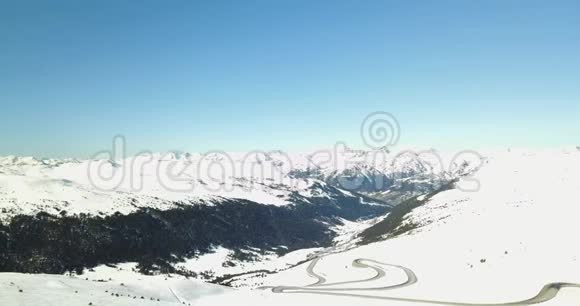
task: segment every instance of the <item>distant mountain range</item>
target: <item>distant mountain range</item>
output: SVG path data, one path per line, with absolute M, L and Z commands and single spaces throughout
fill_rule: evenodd
M 441 155 L 435 151 L 423 151 L 422 156 L 408 151 L 401 155 L 379 151 L 354 151 L 336 152 L 329 150 L 312 153 L 287 154 L 279 151 L 269 152 L 192 154 L 159 154 L 142 155 L 119 160 L 38 159 L 31 157 L 0 157 L 0 207 L 4 221 L 15 215 L 43 212 L 50 214 L 69 214 L 110 215 L 118 212 L 124 214 L 131 213 L 143 208 L 172 209 L 187 205 L 198 205 L 218 203 L 226 199 L 240 199 L 268 205 L 285 206 L 307 201 L 311 197 L 355 196 L 352 192 L 394 200 L 385 195 L 392 192 L 406 196 L 431 190 L 437 186 L 469 171 L 458 166 L 446 167 L 432 157 Z

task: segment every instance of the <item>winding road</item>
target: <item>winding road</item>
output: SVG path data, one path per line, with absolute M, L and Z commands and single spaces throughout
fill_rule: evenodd
M 287 286 L 261 287 L 257 289 L 268 289 L 275 293 L 310 294 L 352 297 L 368 299 L 418 303 L 442 305 L 465 306 L 519 306 L 539 304 L 550 300 L 556 297 L 560 290 L 566 288 L 580 288 L 580 284 L 568 283 L 550 283 L 546 285 L 532 298 L 520 301 L 504 303 L 467 303 L 420 299 L 369 295 L 349 292 L 354 291 L 381 291 L 397 289 L 415 284 L 418 280 L 414 272 L 406 267 L 384 263 L 371 259 L 360 258 L 353 261 L 352 266 L 358 268 L 367 268 L 375 271 L 375 275 L 367 279 L 329 283 L 325 277 L 315 272 L 315 268 L 321 257 L 312 260 L 307 267 L 306 271 L 309 276 L 316 279 L 316 282 L 305 286 Z M 390 285 L 382 287 L 346 287 L 332 288 L 333 286 L 358 284 L 376 281 L 385 277 L 386 273 L 382 266 L 386 266 L 400 269 L 406 274 L 407 280 L 398 284 Z

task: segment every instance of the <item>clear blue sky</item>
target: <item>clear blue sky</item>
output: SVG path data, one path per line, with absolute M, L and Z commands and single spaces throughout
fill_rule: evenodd
M 337 139 L 360 147 L 359 124 L 366 114 L 379 110 L 391 112 L 400 120 L 402 144 L 455 148 L 477 148 L 503 146 L 543 146 L 580 145 L 580 1 L 406 1 L 314 1 L 310 0 L 214 1 L 77 1 L 12 1 L 0 0 L 0 155 L 68 156 L 85 157 L 108 147 L 114 134 L 126 135 L 130 152 L 148 149 L 153 151 L 182 150 L 188 151 L 272 149 L 298 150 L 331 146 Z

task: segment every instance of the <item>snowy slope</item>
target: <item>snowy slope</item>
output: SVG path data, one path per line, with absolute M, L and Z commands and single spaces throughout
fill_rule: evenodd
M 571 149 L 552 151 L 500 151 L 486 153 L 486 164 L 474 175 L 481 185 L 478 192 L 467 192 L 457 189 L 443 191 L 429 198 L 424 205 L 413 210 L 405 218 L 405 224 L 414 223 L 416 228 L 398 237 L 339 252 L 334 247 L 317 262 L 314 271 L 331 282 L 353 281 L 373 278 L 375 271 L 369 268 L 363 269 L 350 266 L 356 259 L 368 259 L 381 262 L 375 264 L 392 276 L 350 285 L 334 285 L 326 288 L 339 288 L 335 292 L 324 291 L 319 288 L 296 289 L 277 294 L 284 296 L 292 296 L 291 292 L 311 290 L 297 295 L 309 295 L 321 301 L 335 302 L 338 298 L 327 293 L 352 294 L 388 298 L 381 301 L 390 305 L 408 305 L 415 300 L 447 302 L 492 304 L 521 301 L 534 297 L 545 284 L 562 282 L 580 285 L 580 249 L 576 235 L 580 230 L 578 200 L 580 196 L 580 151 Z M 304 286 L 317 281 L 306 271 L 311 262 L 280 273 L 267 276 L 262 282 L 272 286 Z M 564 288 L 545 305 L 576 305 L 580 294 L 580 288 Z M 373 288 L 404 283 L 407 279 L 401 268 L 394 268 L 383 264 L 400 265 L 411 270 L 417 277 L 416 283 L 389 290 L 349 290 L 344 287 Z M 458 181 L 459 186 L 474 182 Z M 365 303 L 372 302 L 367 296 Z
M 0 305 L 18 306 L 47 305 L 183 305 L 195 305 L 200 299 L 214 295 L 226 294 L 232 290 L 230 288 L 205 283 L 176 276 L 171 277 L 163 276 L 146 276 L 111 268 L 100 271 L 88 277 L 36 274 L 0 273 Z

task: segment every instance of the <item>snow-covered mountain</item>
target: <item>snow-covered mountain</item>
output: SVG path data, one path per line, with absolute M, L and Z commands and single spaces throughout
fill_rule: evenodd
M 367 305 L 491 305 L 576 305 L 580 295 L 580 250 L 574 235 L 580 231 L 577 203 L 580 196 L 580 149 L 564 149 L 547 151 L 502 150 L 482 153 L 485 162 L 470 176 L 460 177 L 434 191 L 406 200 L 385 215 L 362 222 L 345 222 L 332 246 L 307 249 L 254 263 L 227 277 L 227 284 L 256 288 L 219 292 L 174 281 L 170 284 L 159 276 L 121 276 L 138 267 L 133 264 L 123 264 L 113 268 L 101 266 L 80 276 L 41 276 L 10 274 L 0 274 L 0 283 L 7 292 L 0 301 L 26 301 L 39 292 L 49 301 L 82 292 L 81 298 L 93 298 L 109 305 L 141 305 L 131 302 L 132 297 L 145 292 L 147 297 L 160 298 L 159 304 L 194 303 L 198 305 L 246 304 L 257 305 L 321 305 L 325 304 L 348 305 L 361 302 Z M 193 268 L 205 266 L 215 271 L 227 270 L 227 266 L 217 267 L 219 263 L 227 262 L 231 250 L 217 246 L 210 252 L 181 264 Z M 126 299 L 102 294 L 105 290 L 130 296 Z M 200 294 L 185 297 L 182 289 Z M 131 282 L 132 277 L 143 278 L 141 284 Z M 171 290 L 177 290 L 177 296 L 171 296 Z M 120 281 L 130 285 L 124 289 Z M 151 286 L 159 286 L 156 290 L 150 291 Z
M 461 159 L 444 162 L 433 157 L 442 157 L 441 153 L 434 151 L 388 153 L 384 151 L 359 151 L 334 149 L 308 153 L 288 154 L 280 151 L 240 153 L 228 153 L 216 152 L 204 154 L 145 154 L 118 160 L 103 159 L 89 160 L 63 159 L 39 159 L 31 157 L 0 157 L 0 205 L 2 219 L 6 220 L 15 215 L 27 214 L 31 215 L 41 212 L 53 214 L 75 214 L 110 215 L 117 212 L 127 214 L 143 208 L 173 209 L 183 205 L 212 205 L 226 199 L 241 199 L 263 204 L 280 206 L 293 205 L 298 197 L 305 201 L 312 197 L 332 197 L 334 191 L 352 197 L 351 191 L 390 200 L 395 205 L 400 198 L 385 196 L 389 193 L 405 197 L 434 189 L 438 185 L 470 170 L 458 169 Z

